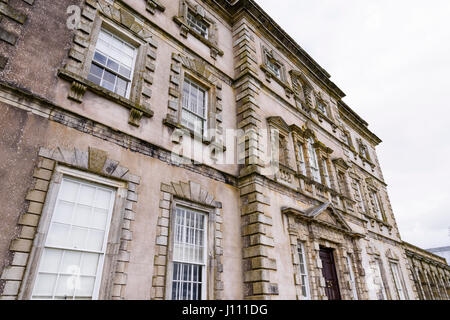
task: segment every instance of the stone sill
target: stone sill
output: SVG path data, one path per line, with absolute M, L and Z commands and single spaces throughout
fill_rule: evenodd
M 334 121 L 328 116 L 327 116 L 321 112 L 321 111 L 316 108 L 316 110 L 315 108 L 319 121 L 319 122 L 323 122 L 324 119 L 328 123 L 333 126 L 333 128 L 337 128 L 337 127 Z M 335 129 L 334 130 L 335 132 Z
M 154 113 L 152 110 L 143 107 L 139 105 L 134 103 L 130 100 L 123 97 L 100 86 L 69 71 L 64 69 L 58 69 L 58 76 L 64 79 L 69 81 L 76 82 L 84 86 L 91 91 L 104 97 L 118 104 L 131 110 L 136 110 L 144 115 L 149 118 L 153 117 Z M 83 102 L 81 100 L 71 98 L 79 103 Z
M 217 147 L 223 151 L 223 152 L 227 151 L 225 146 L 221 146 L 216 143 L 213 141 L 204 140 L 208 138 L 202 135 L 202 136 L 190 129 L 178 123 L 173 121 L 170 117 L 165 117 L 167 118 L 163 119 L 163 124 L 168 127 L 172 129 L 177 129 L 181 130 L 185 133 L 189 134 L 190 138 L 194 139 L 201 140 L 203 144 L 207 146 L 212 145 Z M 174 143 L 181 143 L 178 141 L 171 141 Z
M 369 164 L 372 168 L 373 169 L 377 166 L 372 162 L 366 158 L 361 154 L 359 153 L 358 155 L 360 159 L 364 162 Z
M 389 229 L 393 228 L 392 227 L 388 222 L 381 220 L 366 213 L 362 213 L 363 216 L 370 221 L 376 221 L 378 223 L 383 225 Z

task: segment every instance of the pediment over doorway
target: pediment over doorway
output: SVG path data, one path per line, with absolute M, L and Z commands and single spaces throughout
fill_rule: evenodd
M 282 213 L 295 216 L 300 219 L 306 220 L 311 222 L 315 222 L 341 231 L 345 233 L 357 236 L 358 234 L 354 232 L 348 224 L 343 217 L 333 206 L 331 202 L 329 202 L 316 206 L 311 207 L 306 210 L 300 210 L 292 208 L 283 208 Z

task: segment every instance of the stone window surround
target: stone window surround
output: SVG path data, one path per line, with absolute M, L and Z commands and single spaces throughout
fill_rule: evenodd
M 366 212 L 362 211 L 362 209 L 358 204 L 358 211 L 359 211 L 363 214 L 367 212 L 368 206 L 367 196 L 365 190 L 367 189 L 364 185 L 364 178 L 361 177 L 353 172 L 350 172 L 349 175 L 352 180 L 351 187 L 352 185 L 353 193 L 353 198 L 355 202 L 359 202 L 359 201 L 363 203 Z M 357 187 L 358 186 L 354 185 L 353 181 L 358 184 L 361 192 L 361 199 L 359 199 L 359 195 L 358 192 Z
M 348 273 L 350 279 L 347 284 L 348 288 L 352 290 L 352 295 L 348 295 L 353 299 L 351 300 L 360 300 L 360 294 L 359 283 L 356 277 L 356 271 L 360 268 L 355 268 L 355 266 L 357 267 L 353 252 L 349 251 L 345 251 L 344 259 L 348 259 L 348 262 L 353 271 L 353 285 L 352 284 L 351 275 L 351 271 L 348 267 L 348 263 L 344 264 L 345 273 Z M 356 297 L 354 296 L 353 291 L 353 286 L 354 288 L 356 292 Z
M 326 168 L 328 175 L 328 179 L 330 182 L 330 187 L 328 188 L 333 188 L 333 187 L 335 184 L 333 177 L 331 173 L 332 168 L 332 164 L 330 156 L 327 153 L 326 155 L 322 154 L 319 160 L 319 164 L 321 176 L 322 184 L 328 187 L 326 182 L 325 173 L 325 169 L 323 168 L 324 162 L 323 164 L 323 160 L 325 160 L 327 166 Z
M 326 101 L 326 100 L 323 93 L 319 91 L 315 91 L 314 93 L 315 101 L 315 107 L 313 108 L 315 111 L 319 121 L 319 123 L 321 123 L 325 120 L 326 121 L 331 125 L 334 134 L 338 133 L 337 132 L 338 126 L 335 122 L 335 118 L 333 114 L 333 111 L 330 105 L 330 102 Z M 318 106 L 320 101 L 326 108 L 327 115 L 326 115 L 321 111 L 320 111 Z
M 361 138 L 357 138 L 358 151 L 357 152 L 360 159 L 364 162 L 366 162 L 373 167 L 375 166 L 372 161 L 369 150 L 368 146 L 365 144 Z M 366 157 L 363 156 L 363 150 L 367 151 L 366 152 Z
M 223 121 L 222 113 L 223 109 L 222 102 L 222 82 L 209 69 L 204 61 L 197 59 L 193 59 L 173 52 L 172 57 L 172 63 L 170 73 L 168 112 L 166 117 L 163 121 L 163 124 L 173 129 L 179 129 L 186 133 L 193 138 L 195 137 L 201 138 L 202 142 L 207 145 L 211 144 L 220 151 L 227 151 L 224 145 L 223 136 L 224 131 L 222 123 Z M 208 91 L 207 122 L 207 136 L 203 135 L 199 137 L 197 133 L 181 124 L 181 119 L 183 92 L 183 84 L 186 77 L 203 86 Z M 181 137 L 174 136 L 172 142 L 176 144 L 181 144 Z
M 409 295 L 407 290 L 406 285 L 403 274 L 403 270 L 402 270 L 399 258 L 396 256 L 388 256 L 388 252 L 391 250 L 388 250 L 386 254 L 387 255 L 388 263 L 389 273 L 391 277 L 396 296 L 399 301 L 401 299 L 400 298 L 394 277 L 393 271 L 392 268 L 392 263 L 397 265 L 397 267 L 399 274 L 401 285 L 404 292 L 405 297 L 405 301 L 409 299 Z
M 181 206 L 201 212 L 207 216 L 207 231 L 206 240 L 207 246 L 205 249 L 207 250 L 206 273 L 205 285 L 206 291 L 206 299 L 214 297 L 214 292 L 211 288 L 210 283 L 213 282 L 214 274 L 211 273 L 210 262 L 212 253 L 215 247 L 213 238 L 211 235 L 210 231 L 215 229 L 215 221 L 214 217 L 215 213 L 213 208 L 210 208 L 203 205 L 200 205 L 174 197 L 172 201 L 170 216 L 169 236 L 168 245 L 167 265 L 166 290 L 165 300 L 171 300 L 172 292 L 173 261 L 172 259 L 173 255 L 173 248 L 174 238 L 173 240 L 174 233 L 170 230 L 174 230 L 175 219 L 173 219 L 177 206 Z
M 124 289 L 127 283 L 127 276 L 126 271 L 130 253 L 128 249 L 129 243 L 132 239 L 131 225 L 135 215 L 133 208 L 138 199 L 136 189 L 140 182 L 140 178 L 131 174 L 127 168 L 120 166 L 118 162 L 108 158 L 108 154 L 104 151 L 89 147 L 89 151 L 82 151 L 77 149 L 67 150 L 59 148 L 51 149 L 41 148 L 39 152 L 39 162 L 33 174 L 34 182 L 25 200 L 29 201 L 29 206 L 26 212 L 21 215 L 18 224 L 21 231 L 18 238 L 11 240 L 10 251 L 13 258 L 10 266 L 6 266 L 0 280 L 5 281 L 5 286 L 0 295 L 0 299 L 27 299 L 31 297 L 32 285 L 34 281 L 45 238 L 53 211 L 62 176 L 71 171 L 70 176 L 77 176 L 82 179 L 94 177 L 94 180 L 115 181 L 117 191 L 103 270 L 99 299 L 110 300 L 117 300 L 124 299 Z M 72 168 L 61 170 L 57 168 Z
M 371 210 L 373 214 L 374 215 L 370 218 L 374 218 L 378 221 L 384 223 L 382 224 L 387 224 L 387 220 L 386 211 L 383 204 L 383 201 L 381 201 L 381 195 L 379 189 L 373 186 L 368 185 L 369 198 L 369 202 Z M 378 203 L 380 208 L 378 209 L 381 211 L 381 215 L 384 219 L 380 220 L 375 210 L 375 199 L 372 198 L 372 193 L 376 198 L 377 196 Z
M 303 146 L 304 156 L 305 160 L 305 164 L 307 176 L 301 175 L 299 168 L 297 174 L 302 176 L 308 179 L 308 183 L 313 183 L 321 185 L 323 184 L 313 181 L 312 177 L 311 166 L 310 168 L 308 149 L 306 146 L 308 142 L 308 139 L 312 138 L 314 141 L 313 147 L 315 148 L 319 162 L 319 169 L 322 178 L 323 174 L 322 166 L 320 162 L 320 158 L 330 158 L 330 156 L 334 151 L 327 147 L 323 143 L 319 141 L 315 133 L 311 129 L 304 127 L 300 128 L 295 125 L 289 127 L 293 137 L 296 159 L 298 164 L 298 146 L 299 144 Z M 334 183 L 334 180 L 332 176 L 332 172 L 329 170 L 330 180 L 333 187 Z M 329 169 L 331 169 L 332 167 L 329 163 Z M 323 187 L 329 188 L 323 185 Z
M 153 277 L 153 284 L 151 294 L 151 299 L 155 300 L 170 299 L 168 286 L 172 283 L 170 277 L 172 270 L 172 264 L 170 260 L 171 252 L 172 240 L 169 236 L 173 235 L 170 230 L 174 222 L 172 218 L 174 209 L 178 203 L 208 213 L 208 252 L 207 275 L 207 299 L 212 300 L 219 300 L 223 299 L 223 291 L 224 287 L 223 278 L 223 226 L 222 203 L 214 200 L 214 196 L 197 183 L 191 181 L 187 183 L 181 182 L 177 183 L 173 182 L 169 184 L 161 183 L 161 190 L 160 211 L 158 221 L 156 240 Z
M 363 215 L 370 223 L 373 228 L 377 223 L 381 231 L 385 227 L 388 231 L 391 236 L 394 228 L 393 227 L 388 219 L 388 214 L 387 216 L 388 211 L 385 207 L 385 203 L 383 200 L 382 193 L 383 191 L 379 182 L 378 183 L 374 178 L 369 177 L 365 179 L 365 185 L 363 188 L 363 192 L 365 196 L 366 194 L 367 199 L 366 203 L 368 207 L 366 211 Z M 372 198 L 370 195 L 371 190 L 377 194 L 381 212 L 385 220 L 381 220 L 375 215 L 374 204 Z
M 187 39 L 189 33 L 210 48 L 210 55 L 214 60 L 217 59 L 217 56 L 223 56 L 224 52 L 218 47 L 219 42 L 218 35 L 218 28 L 217 24 L 212 16 L 199 4 L 191 2 L 187 0 L 180 0 L 178 16 L 174 16 L 173 20 L 180 26 L 180 35 Z M 190 26 L 187 21 L 187 17 L 188 11 L 189 11 L 199 19 L 209 26 L 208 39 L 207 39 L 199 34 L 192 28 Z
M 269 132 L 272 146 L 272 151 L 279 149 L 274 155 L 278 154 L 279 156 L 278 160 L 277 160 L 272 157 L 272 161 L 280 165 L 290 168 L 290 154 L 288 144 L 289 146 L 290 134 L 290 129 L 284 120 L 280 117 L 271 117 L 267 119 Z M 284 152 L 284 163 L 280 162 L 279 161 L 282 157 L 280 152 Z M 280 143 L 285 146 L 285 150 L 279 150 Z M 273 133 L 278 132 L 278 140 L 276 134 Z
M 309 242 L 306 240 L 300 240 L 300 237 L 292 236 L 295 238 L 291 240 L 291 245 L 292 261 L 294 269 L 294 281 L 296 289 L 297 296 L 297 300 L 303 300 L 302 290 L 301 286 L 303 285 L 302 280 L 300 274 L 298 270 L 299 268 L 298 245 L 299 242 L 303 243 L 303 247 L 305 251 L 304 254 L 306 261 L 304 261 L 305 267 L 307 270 L 308 276 L 308 280 L 307 289 L 309 289 L 309 294 L 310 300 L 313 296 L 313 287 L 312 274 L 311 270 L 313 265 L 311 263 L 312 261 L 310 253 L 311 249 Z M 297 239 L 297 243 L 294 243 L 295 239 Z
M 345 144 L 350 148 L 351 152 L 352 150 L 355 154 L 356 150 L 354 146 L 352 137 L 350 131 L 342 127 L 343 137 Z M 349 144 L 346 143 L 349 142 Z
M 386 280 L 387 280 L 385 266 L 385 264 L 382 258 L 382 256 L 378 249 L 374 246 L 369 244 L 367 247 L 366 251 L 369 258 L 369 262 L 372 275 L 374 275 L 373 280 L 375 285 L 378 286 L 380 285 L 380 281 L 383 281 L 383 285 L 384 285 L 387 297 L 385 298 L 388 300 L 392 300 L 392 294 L 390 289 L 389 284 Z M 378 276 L 374 276 L 377 274 L 376 269 L 376 265 L 377 261 L 380 261 L 380 270 L 382 279 L 379 279 Z
M 336 175 L 336 182 L 339 178 L 338 174 L 341 173 L 344 175 L 344 182 L 345 192 L 343 193 L 340 192 L 342 200 L 346 202 L 346 209 L 354 213 L 354 205 L 357 203 L 352 194 L 351 189 L 351 182 L 350 180 L 352 173 L 350 170 L 351 166 L 348 162 L 341 158 L 336 158 L 332 160 L 334 164 Z M 338 187 L 338 182 L 337 185 Z
M 261 46 L 263 63 L 260 66 L 261 70 L 265 73 L 266 79 L 269 83 L 273 80 L 283 87 L 284 90 L 287 97 L 290 98 L 294 92 L 289 83 L 287 77 L 286 66 L 282 61 L 282 57 L 278 54 L 277 54 L 275 50 L 269 48 L 263 44 Z M 267 65 L 269 61 L 276 65 L 280 68 L 280 78 L 275 75 L 275 74 Z
M 312 97 L 314 90 L 312 85 L 310 81 L 306 77 L 303 73 L 292 69 L 289 73 L 291 77 L 292 87 L 294 94 L 295 99 L 297 103 L 298 108 L 300 103 L 302 109 L 309 117 L 312 109 L 313 111 L 313 102 Z
M 152 96 L 151 86 L 153 82 L 153 76 L 158 45 L 154 40 L 152 34 L 147 26 L 122 7 L 118 8 L 109 4 L 104 0 L 93 1 L 85 0 L 85 7 L 82 12 L 82 20 L 75 35 L 73 45 L 69 52 L 69 58 L 66 66 L 57 72 L 60 77 L 72 83 L 69 93 L 68 98 L 78 103 L 82 103 L 87 89 L 108 99 L 130 110 L 129 124 L 138 127 L 143 116 L 151 118 L 154 114 L 150 106 L 150 100 Z M 128 99 L 95 84 L 87 79 L 94 54 L 99 32 L 102 26 L 137 47 L 137 57 L 132 81 L 130 98 Z

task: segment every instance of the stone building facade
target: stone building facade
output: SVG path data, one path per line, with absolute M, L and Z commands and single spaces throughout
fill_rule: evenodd
M 449 299 L 450 271 L 440 258 L 401 241 L 376 153 L 381 140 L 369 130 L 367 123 L 342 101 L 345 95 L 330 79 L 329 75 L 252 0 L 59 0 L 0 0 L 0 166 L 2 211 L 0 229 L 0 299 L 317 299 Z M 415 271 L 437 277 L 428 294 L 423 295 Z

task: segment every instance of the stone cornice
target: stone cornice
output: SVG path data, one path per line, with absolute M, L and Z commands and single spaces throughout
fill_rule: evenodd
M 363 136 L 370 142 L 375 146 L 379 145 L 382 141 L 381 139 L 368 129 L 368 123 L 364 120 L 346 104 L 342 101 L 338 101 L 338 107 L 341 118 L 349 125 Z
M 291 56 L 294 57 L 315 77 L 338 99 L 345 97 L 345 93 L 337 87 L 337 85 L 330 80 L 330 74 L 323 68 L 288 34 L 253 0 L 237 0 L 233 1 L 225 0 L 204 0 L 202 1 L 208 4 L 226 20 L 232 23 L 234 19 L 240 15 L 243 11 L 247 12 L 259 25 L 260 29 L 265 31 L 282 44 L 286 51 L 288 51 Z
M 438 264 L 439 266 L 444 267 L 450 271 L 450 266 L 446 263 L 446 259 L 430 252 L 426 250 L 413 245 L 407 242 L 403 241 L 402 244 L 403 245 L 407 255 L 418 258 L 426 260 L 430 263 L 434 264 Z

